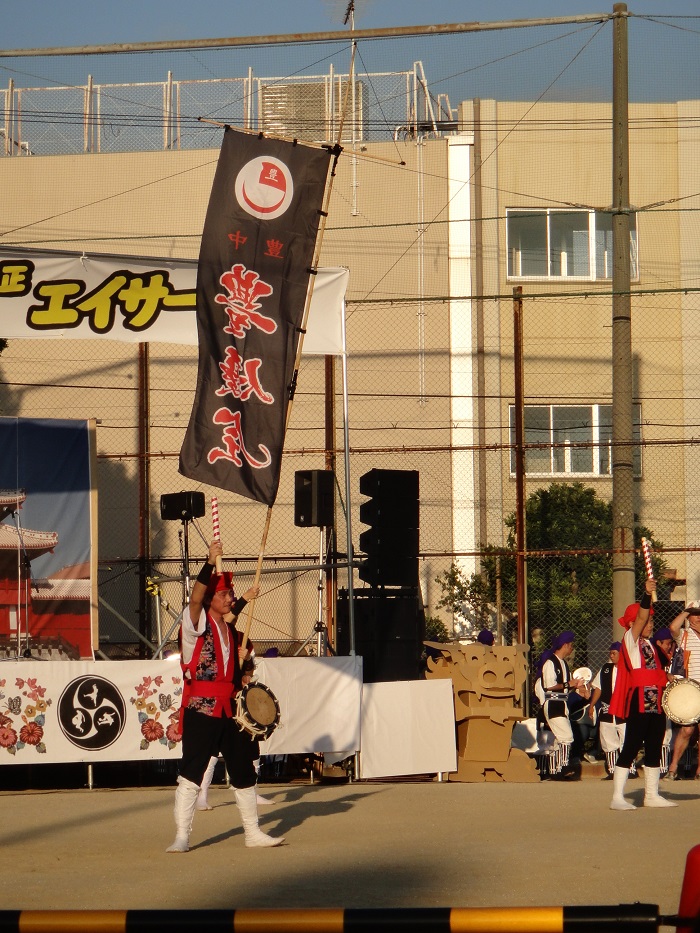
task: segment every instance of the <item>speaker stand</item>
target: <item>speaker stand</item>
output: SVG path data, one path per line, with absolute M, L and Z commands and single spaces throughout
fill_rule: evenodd
M 190 590 L 189 555 L 189 529 L 190 519 L 187 515 L 181 519 L 183 528 L 180 533 L 181 543 L 181 550 L 183 573 L 183 597 L 182 599 L 183 611 L 189 600 Z
M 323 527 L 319 527 L 319 567 L 317 613 L 317 619 L 312 633 L 304 642 L 295 653 L 296 657 L 316 638 L 316 657 L 322 657 L 333 653 L 329 645 L 327 629 L 323 622 L 323 601 L 324 581 L 323 576 L 324 554 L 323 537 L 324 531 Z

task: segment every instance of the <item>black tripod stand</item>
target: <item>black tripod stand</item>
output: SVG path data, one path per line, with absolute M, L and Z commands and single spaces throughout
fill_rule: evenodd
M 308 637 L 295 653 L 295 657 L 302 653 L 307 646 L 315 639 L 316 643 L 316 656 L 321 657 L 334 653 L 329 641 L 327 628 L 323 621 L 324 562 L 323 530 L 322 526 L 319 530 L 319 574 L 317 588 L 318 595 L 317 602 L 317 617 L 312 634 Z M 333 537 L 329 536 L 329 545 Z
M 160 643 L 153 657 L 158 657 L 167 643 L 171 640 L 180 623 L 181 618 L 190 596 L 189 537 L 189 530 L 190 524 L 194 518 L 201 517 L 205 514 L 204 494 L 200 492 L 181 492 L 172 494 L 162 494 L 160 503 L 162 520 L 179 520 L 183 526 L 179 534 L 182 565 L 182 608 L 179 614 L 175 615 L 166 601 L 160 599 L 160 595 L 157 585 L 157 580 L 153 581 L 156 585 L 156 595 L 162 605 L 175 620 L 165 637 L 161 640 L 161 632 L 158 633 Z

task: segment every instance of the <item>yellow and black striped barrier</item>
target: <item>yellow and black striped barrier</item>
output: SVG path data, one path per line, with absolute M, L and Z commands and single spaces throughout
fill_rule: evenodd
M 642 904 L 612 906 L 476 908 L 278 909 L 184 910 L 46 910 L 0 911 L 0 933 L 154 933 L 159 930 L 168 933 L 389 933 L 403 931 L 410 933 L 603 933 L 607 931 L 625 933 L 659 930 L 661 926 L 696 928 L 696 919 L 659 916 L 658 906 Z

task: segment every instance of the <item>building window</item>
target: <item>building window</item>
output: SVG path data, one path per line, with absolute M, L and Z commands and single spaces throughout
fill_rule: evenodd
M 610 213 L 582 210 L 552 210 L 508 209 L 506 213 L 507 229 L 508 278 L 515 278 L 604 280 L 612 278 L 612 217 Z M 636 217 L 633 213 L 630 217 L 630 274 L 633 279 L 638 278 Z
M 525 471 L 530 475 L 612 476 L 612 405 L 532 405 L 524 408 L 524 443 L 544 446 L 525 450 Z M 641 407 L 636 403 L 633 414 L 633 441 L 641 446 Z M 632 451 L 634 476 L 641 476 L 641 447 L 636 445 Z M 510 405 L 510 444 L 515 445 L 515 407 Z M 515 474 L 515 449 L 511 447 L 510 473 Z

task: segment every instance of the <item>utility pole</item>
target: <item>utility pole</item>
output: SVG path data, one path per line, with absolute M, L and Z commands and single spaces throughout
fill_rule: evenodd
M 528 644 L 529 628 L 527 616 L 527 578 L 526 533 L 525 475 L 524 420 L 524 381 L 523 358 L 523 315 L 522 286 L 516 286 L 513 290 L 514 334 L 514 365 L 515 387 L 514 397 L 515 409 L 515 465 L 516 487 L 516 587 L 518 644 Z
M 631 334 L 629 162 L 628 116 L 628 16 L 626 3 L 615 3 L 613 7 L 613 40 L 612 227 L 613 268 L 612 273 L 612 446 L 613 578 L 613 620 L 618 619 L 635 596 L 634 565 L 633 414 L 633 376 Z M 614 620 L 613 633 L 620 633 Z

